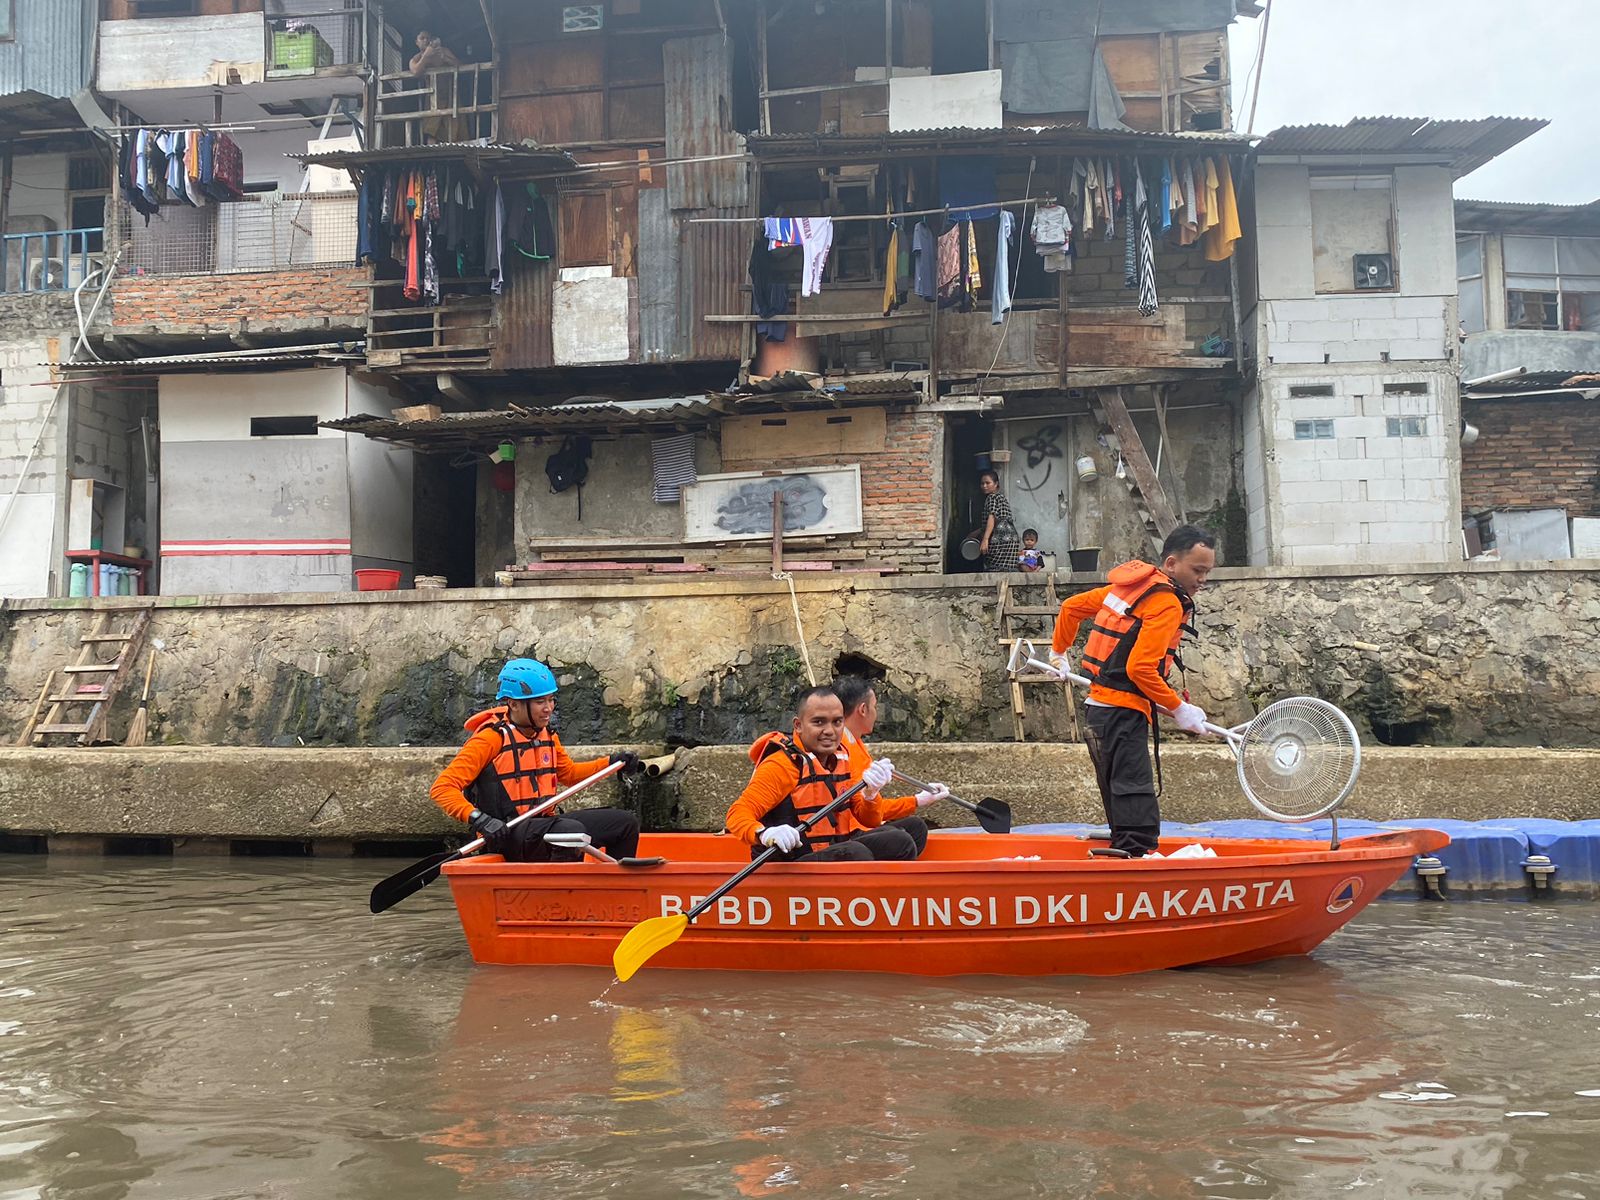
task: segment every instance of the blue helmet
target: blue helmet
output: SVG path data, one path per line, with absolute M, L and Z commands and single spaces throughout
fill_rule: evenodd
M 557 681 L 552 671 L 543 663 L 527 658 L 518 658 L 510 661 L 503 667 L 499 675 L 496 699 L 530 700 L 554 695 L 557 690 Z

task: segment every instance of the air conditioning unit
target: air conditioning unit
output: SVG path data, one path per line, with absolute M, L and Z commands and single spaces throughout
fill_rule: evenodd
M 1382 290 L 1391 289 L 1394 285 L 1393 260 L 1391 254 L 1356 254 L 1354 258 L 1354 285 L 1357 290 Z

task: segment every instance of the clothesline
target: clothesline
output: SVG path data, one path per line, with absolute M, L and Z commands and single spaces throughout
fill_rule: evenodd
M 1055 196 L 999 200 L 960 206 L 949 206 L 919 210 L 900 211 L 866 215 L 847 215 L 828 218 L 833 224 L 855 221 L 878 221 L 908 217 L 927 216 L 970 211 L 1020 207 L 1055 203 Z M 768 218 L 762 217 L 716 217 L 712 218 L 690 218 L 688 223 L 716 223 L 761 224 Z

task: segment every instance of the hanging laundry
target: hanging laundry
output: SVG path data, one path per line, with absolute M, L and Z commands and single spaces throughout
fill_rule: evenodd
M 535 182 L 526 182 L 519 186 L 510 186 L 507 196 L 506 221 L 504 233 L 505 241 L 525 257 L 541 262 L 549 260 L 555 251 L 555 232 L 547 199 L 541 195 Z
M 982 280 L 977 245 L 977 236 L 973 221 L 961 222 L 963 242 L 961 293 L 958 307 L 961 312 L 973 312 L 978 306 L 978 294 L 982 286 Z
M 1090 159 L 1082 164 L 1084 175 L 1084 198 L 1081 224 L 1083 233 L 1086 237 L 1094 232 L 1099 214 L 1099 192 L 1100 184 L 1098 168 Z
M 1159 198 L 1159 216 L 1162 232 L 1170 230 L 1171 220 L 1172 172 L 1170 159 L 1163 159 L 1161 166 L 1161 178 Z
M 1185 246 L 1192 245 L 1199 235 L 1199 205 L 1196 184 L 1194 159 L 1181 159 L 1181 186 L 1183 197 L 1182 217 L 1179 230 L 1179 244 Z
M 502 255 L 505 237 L 506 215 L 503 184 L 497 184 L 493 189 L 492 199 L 485 204 L 485 255 L 486 273 L 490 281 L 490 292 L 497 295 L 503 293 L 504 280 Z
M 698 478 L 694 458 L 695 435 L 692 431 L 655 438 L 652 442 L 652 499 L 658 503 L 675 503 L 679 501 L 681 489 L 696 483 Z
M 1124 262 L 1124 288 L 1135 289 L 1139 286 L 1137 234 L 1135 228 L 1135 214 L 1136 210 L 1135 189 L 1129 188 L 1123 200 L 1125 241 Z
M 1229 162 L 1225 156 L 1217 160 L 1218 188 L 1218 222 L 1205 234 L 1204 249 L 1206 258 L 1211 261 L 1224 261 L 1234 253 L 1234 244 L 1243 236 Z
M 779 273 L 768 239 L 763 231 L 754 238 L 748 268 L 752 292 L 752 309 L 755 314 L 765 319 L 787 313 L 789 302 L 789 286 Z M 788 324 L 781 320 L 768 320 L 756 324 L 755 332 L 771 341 L 780 342 L 786 340 Z
M 768 239 L 770 250 L 786 246 L 801 246 L 802 236 L 797 218 L 766 217 L 763 222 L 765 235 Z
M 919 221 L 914 228 L 912 236 L 912 262 L 911 273 L 913 294 L 924 300 L 932 302 L 937 299 L 937 266 L 938 252 L 936 240 L 926 221 Z
M 889 242 L 886 252 L 884 272 L 884 289 L 882 299 L 883 313 L 887 316 L 899 306 L 900 296 L 898 285 L 898 269 L 900 253 L 900 230 L 897 223 L 891 221 Z
M 800 232 L 803 256 L 801 297 L 810 296 L 820 292 L 823 275 L 833 236 L 833 223 L 830 217 L 801 217 L 795 219 Z
M 1156 289 L 1153 236 L 1150 225 L 1149 196 L 1139 167 L 1136 161 L 1133 195 L 1131 199 L 1134 212 L 1133 218 L 1137 231 L 1137 278 L 1139 294 L 1138 310 L 1142 316 L 1153 316 L 1158 310 L 1158 298 Z
M 998 232 L 991 303 L 991 324 L 1002 324 L 1005 314 L 1012 308 L 1012 277 L 1010 269 L 1010 243 L 1015 227 L 1015 220 L 1011 212 L 1002 209 L 998 221 Z
M 1204 212 L 1199 226 L 1203 233 L 1212 229 L 1218 225 L 1220 220 L 1220 202 L 1219 198 L 1220 180 L 1213 160 L 1208 158 L 1204 160 L 1204 177 L 1203 192 Z
M 1036 206 L 1029 232 L 1040 255 L 1064 252 L 1070 239 L 1073 227 L 1068 210 L 1059 204 L 1050 203 Z
M 938 302 L 941 307 L 953 307 L 959 302 L 962 282 L 962 233 L 960 224 L 953 224 L 937 238 L 936 291 Z

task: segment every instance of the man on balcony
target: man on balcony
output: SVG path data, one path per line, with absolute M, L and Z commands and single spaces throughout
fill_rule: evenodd
M 452 72 L 433 75 L 429 93 L 421 102 L 424 109 L 449 109 L 454 107 L 454 93 L 459 76 L 451 70 L 460 66 L 460 60 L 436 35 L 424 29 L 416 36 L 417 54 L 410 59 L 409 70 L 414 77 L 426 77 L 431 72 Z M 438 143 L 464 140 L 470 136 L 466 122 L 458 117 L 439 115 L 424 118 L 420 123 L 423 140 Z M 464 81 L 462 103 L 469 106 L 473 97 L 465 93 L 471 86 Z

